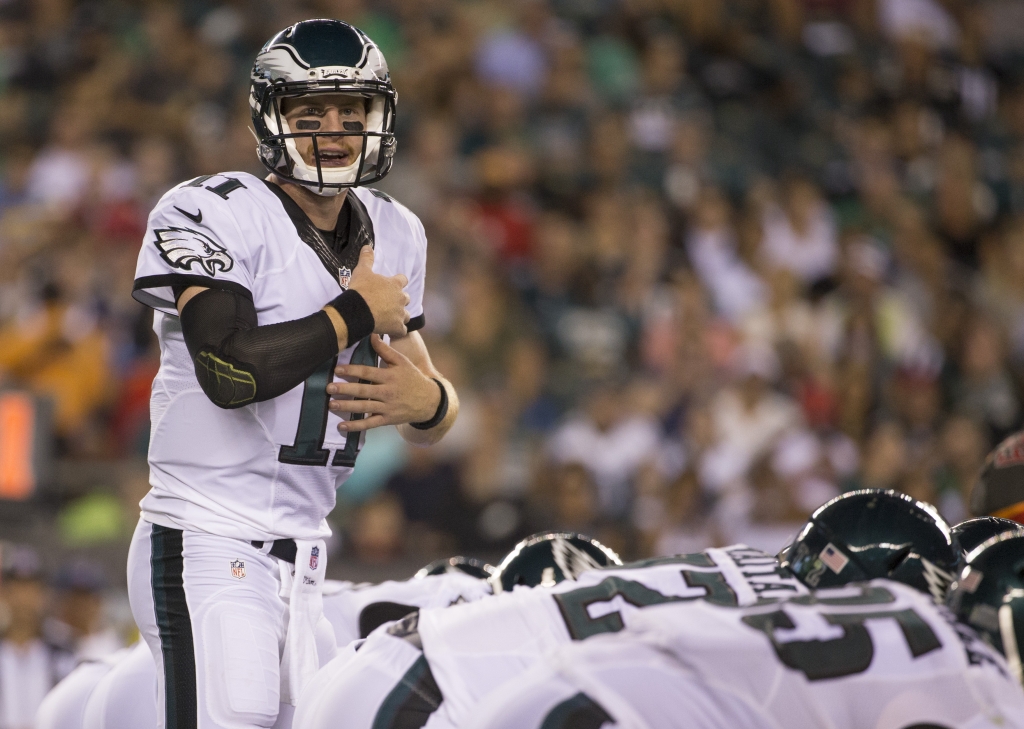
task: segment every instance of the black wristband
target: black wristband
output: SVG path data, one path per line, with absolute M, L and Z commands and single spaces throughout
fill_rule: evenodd
M 346 348 L 352 345 L 373 333 L 375 326 L 375 321 L 371 311 L 364 298 L 356 291 L 350 289 L 345 291 L 329 303 L 339 314 L 346 324 L 348 335 Z
M 408 423 L 412 427 L 421 430 L 428 430 L 436 426 L 441 423 L 447 414 L 449 401 L 446 389 L 442 383 L 437 378 L 431 378 L 439 387 L 441 391 L 441 398 L 435 414 L 430 420 L 417 423 Z

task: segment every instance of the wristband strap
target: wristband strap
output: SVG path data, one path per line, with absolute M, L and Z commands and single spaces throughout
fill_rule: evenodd
M 431 378 L 439 387 L 441 391 L 441 398 L 435 414 L 430 420 L 417 423 L 408 423 L 412 427 L 421 430 L 428 430 L 436 426 L 441 423 L 447 414 L 449 401 L 446 389 L 440 381 L 435 378 Z
M 348 334 L 346 348 L 368 336 L 373 333 L 375 326 L 375 320 L 364 298 L 357 291 L 349 289 L 345 291 L 328 304 L 335 309 L 345 322 Z

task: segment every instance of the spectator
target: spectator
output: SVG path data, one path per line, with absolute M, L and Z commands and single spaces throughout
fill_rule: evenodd
M 736 237 L 730 222 L 731 213 L 729 204 L 721 192 L 713 188 L 707 188 L 697 201 L 693 226 L 688 234 L 686 246 L 692 266 L 705 286 L 710 290 L 717 311 L 730 321 L 735 321 L 764 304 L 767 294 L 763 282 L 744 260 L 740 258 L 737 248 Z
M 836 225 L 831 210 L 811 181 L 800 177 L 794 177 L 785 183 L 781 205 L 771 205 L 764 215 L 764 231 L 763 254 L 769 267 L 779 268 L 792 272 L 803 284 L 809 285 L 835 274 L 838 262 L 838 245 Z
M 960 376 L 953 387 L 954 404 L 957 410 L 986 424 L 992 433 L 992 441 L 998 442 L 1017 428 L 1021 417 L 1021 405 L 1015 386 L 1004 366 L 1004 352 L 1002 338 L 998 330 L 992 323 L 977 317 L 969 326 L 964 338 L 959 363 Z
M 800 415 L 795 403 L 788 397 L 771 389 L 781 373 L 777 354 L 768 347 L 749 345 L 736 351 L 734 369 L 737 384 L 723 390 L 710 405 L 715 430 L 717 458 L 730 462 L 727 468 L 743 471 L 769 452 L 784 433 L 800 424 Z M 710 484 L 725 486 L 725 482 L 716 484 L 713 476 Z
M 605 381 L 594 388 L 585 408 L 571 415 L 554 433 L 548 445 L 548 453 L 555 464 L 582 463 L 593 477 L 597 487 L 600 512 L 602 516 L 615 518 L 623 514 L 631 498 L 632 480 L 642 465 L 654 455 L 660 443 L 659 428 L 651 418 L 630 413 L 623 399 L 622 389 L 615 382 Z
M 80 109 L 64 107 L 55 114 L 51 134 L 52 145 L 41 152 L 33 162 L 28 172 L 27 195 L 29 201 L 47 206 L 65 216 L 70 215 L 84 199 L 91 180 L 91 165 L 86 149 L 90 133 L 87 123 L 88 116 Z
M 62 627 L 70 632 L 76 661 L 97 661 L 112 654 L 124 646 L 115 629 L 105 623 L 103 591 L 108 587 L 102 566 L 92 561 L 77 557 L 58 571 L 56 586 L 59 592 L 57 615 Z
M 546 53 L 541 41 L 547 22 L 547 3 L 531 0 L 519 4 L 519 20 L 513 28 L 494 31 L 480 41 L 477 59 L 477 72 L 484 81 L 491 84 L 507 86 L 527 95 L 537 95 L 543 86 L 547 63 Z
M 48 597 L 39 556 L 30 548 L 22 546 L 7 546 L 2 555 L 3 562 L 1 600 L 9 615 L 9 621 L 0 641 L 0 729 L 33 729 L 36 711 L 48 691 L 74 667 L 73 656 L 66 649 L 58 647 L 44 637 L 43 626 Z
M 379 564 L 388 562 L 402 555 L 405 550 L 405 522 L 400 501 L 393 495 L 385 493 L 374 497 L 357 508 L 353 517 L 350 536 L 354 555 L 358 560 L 370 564 Z
M 630 553 L 697 548 L 732 538 L 772 541 L 837 485 L 895 487 L 934 500 L 952 519 L 976 458 L 1024 417 L 1024 101 L 1020 11 L 1013 2 L 952 3 L 941 0 L 881 0 L 877 2 L 625 3 L 524 0 L 493 14 L 475 3 L 320 3 L 325 13 L 350 15 L 384 46 L 400 98 L 396 169 L 381 188 L 421 216 L 429 241 L 425 334 L 443 372 L 460 371 L 461 418 L 444 442 L 406 462 L 387 458 L 391 484 L 384 494 L 355 494 L 337 519 L 356 553 L 378 565 L 411 550 L 498 548 L 531 527 L 590 523 Z M 85 473 L 78 460 L 115 464 L 145 451 L 153 360 L 151 316 L 128 297 L 143 220 L 155 201 L 177 180 L 233 169 L 262 174 L 248 129 L 247 71 L 260 44 L 292 19 L 294 8 L 246 0 L 154 3 L 128 14 L 113 0 L 34 3 L 0 1 L 0 166 L 0 381 L 53 400 L 61 475 Z M 599 382 L 644 382 L 646 406 Z M 581 463 L 594 485 L 597 508 L 578 478 Z

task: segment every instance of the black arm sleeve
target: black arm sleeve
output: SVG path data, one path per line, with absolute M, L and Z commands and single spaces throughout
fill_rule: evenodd
M 209 288 L 189 300 L 181 311 L 180 320 L 185 342 L 194 364 L 198 382 L 212 402 L 222 408 L 235 408 L 277 397 L 301 383 L 326 361 L 338 354 L 337 335 L 328 315 L 324 311 L 296 320 L 258 327 L 257 314 L 252 300 L 238 293 Z

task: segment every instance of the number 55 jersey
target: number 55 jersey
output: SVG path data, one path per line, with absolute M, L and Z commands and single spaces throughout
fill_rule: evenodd
M 143 518 L 169 528 L 198 530 L 246 540 L 317 539 L 330 533 L 324 518 L 335 505 L 335 491 L 351 473 L 360 445 L 360 433 L 339 434 L 339 417 L 328 410 L 327 384 L 333 380 L 335 363 L 377 365 L 377 356 L 366 338 L 321 365 L 303 384 L 264 402 L 254 402 L 255 384 L 247 373 L 222 360 L 207 361 L 218 377 L 232 379 L 237 397 L 228 410 L 216 406 L 201 389 L 179 325 L 173 288 L 200 286 L 234 292 L 252 299 L 260 326 L 301 319 L 318 311 L 345 289 L 363 245 L 375 248 L 374 271 L 387 276 L 403 274 L 408 277 L 410 332 L 422 326 L 422 300 L 427 240 L 416 216 L 384 194 L 363 187 L 349 190 L 340 222 L 330 242 L 280 187 L 243 172 L 198 177 L 169 191 L 152 211 L 137 265 L 133 296 L 155 310 L 154 324 L 161 350 L 160 368 L 151 389 L 150 492 L 142 501 Z
M 503 687 L 469 726 L 490 729 L 541 727 L 568 711 L 585 711 L 624 728 L 681 729 L 738 729 L 742 727 L 769 727 L 773 729 L 972 729 L 1024 726 L 1024 691 L 1012 677 L 1002 657 L 927 596 L 896 582 L 880 580 L 842 588 L 822 590 L 777 604 L 727 610 L 709 603 L 657 606 L 638 615 L 625 632 L 560 649 L 531 674 Z M 664 690 L 668 681 L 677 689 Z

